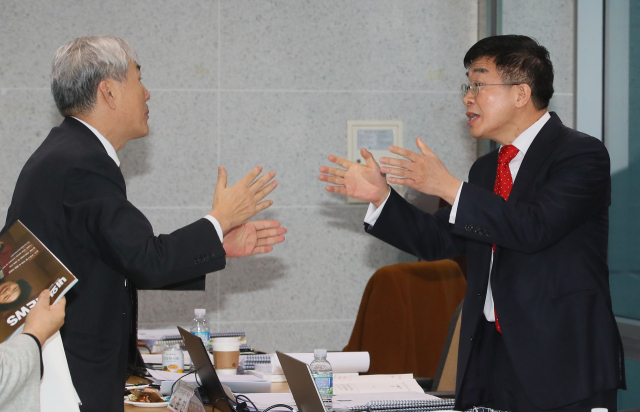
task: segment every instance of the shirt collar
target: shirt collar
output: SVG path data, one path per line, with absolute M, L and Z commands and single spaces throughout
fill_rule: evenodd
M 72 117 L 80 122 L 85 125 L 88 129 L 94 133 L 104 147 L 107 153 L 112 159 L 119 168 L 120 166 L 120 162 L 118 158 L 115 150 L 111 143 L 96 129 L 84 121 L 72 116 Z
M 516 147 L 519 151 L 525 154 L 535 138 L 538 134 L 542 128 L 551 117 L 549 113 L 550 112 L 546 112 L 542 117 L 523 132 L 512 142 L 512 145 Z

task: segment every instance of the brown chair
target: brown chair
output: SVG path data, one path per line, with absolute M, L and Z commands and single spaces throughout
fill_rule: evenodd
M 381 268 L 371 277 L 364 291 L 358 314 L 350 340 L 344 351 L 368 351 L 371 359 L 369 374 L 413 373 L 414 377 L 435 377 L 448 333 L 450 322 L 465 293 L 466 282 L 458 265 L 449 259 L 435 262 L 421 262 L 396 264 Z M 443 375 L 439 380 L 444 384 L 449 375 Z
M 460 335 L 462 307 L 464 302 L 464 299 L 455 311 L 449 324 L 449 328 L 440 359 L 436 374 L 430 390 L 430 394 L 440 397 L 454 397 L 455 393 L 456 385 L 457 366 Z

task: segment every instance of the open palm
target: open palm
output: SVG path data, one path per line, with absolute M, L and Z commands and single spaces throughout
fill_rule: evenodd
M 369 152 L 362 148 L 361 153 L 366 162 L 366 165 L 359 164 L 333 155 L 329 156 L 328 160 L 342 167 L 338 168 L 322 166 L 320 169 L 321 174 L 319 180 L 333 184 L 326 187 L 328 191 L 345 195 L 360 200 L 370 202 L 376 204 L 385 199 L 388 192 L 388 186 L 385 175 L 380 171 L 380 167 Z
M 275 221 L 265 221 L 247 222 L 233 228 L 224 235 L 223 247 L 227 257 L 241 257 L 259 254 L 267 253 L 273 250 L 271 245 L 283 242 L 285 239 L 283 235 L 286 233 L 286 229 L 280 227 L 280 222 Z

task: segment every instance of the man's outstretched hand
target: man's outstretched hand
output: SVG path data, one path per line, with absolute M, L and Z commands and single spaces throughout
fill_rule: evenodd
M 416 153 L 406 149 L 395 146 L 392 146 L 388 149 L 393 153 L 403 157 L 407 160 L 384 157 L 379 160 L 383 164 L 395 167 L 382 166 L 381 171 L 392 176 L 389 177 L 389 183 L 402 185 L 417 190 L 426 194 L 438 196 L 453 205 L 459 188 L 462 182 L 449 173 L 444 165 L 440 160 L 418 136 L 416 143 L 422 153 Z
M 321 166 L 320 171 L 319 180 L 333 184 L 326 186 L 326 190 L 330 192 L 342 194 L 359 200 L 373 203 L 376 207 L 380 206 L 388 196 L 390 190 L 385 177 L 377 163 L 369 151 L 363 148 L 360 153 L 365 160 L 366 165 L 364 165 L 354 162 L 332 155 L 328 156 L 329 161 L 342 167 L 340 168 Z
M 237 183 L 233 186 L 227 187 L 227 174 L 226 169 L 222 166 L 218 166 L 218 179 L 214 194 L 214 198 L 211 212 L 209 214 L 217 220 L 221 226 L 223 234 L 246 221 L 259 212 L 267 208 L 273 204 L 273 200 L 263 200 L 267 195 L 275 189 L 277 185 L 277 181 L 271 181 L 275 176 L 275 172 L 271 171 L 258 178 L 262 170 L 262 166 L 257 166 L 253 169 Z
M 269 221 L 263 221 L 247 222 L 231 229 L 224 237 L 223 245 L 227 257 L 241 257 L 271 252 L 273 249 L 271 245 L 283 242 L 285 238 L 283 235 L 287 232 L 286 228 L 280 227 L 280 222 L 273 220 Z

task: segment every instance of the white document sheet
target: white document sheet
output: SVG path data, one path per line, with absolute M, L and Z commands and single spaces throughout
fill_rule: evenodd
M 327 361 L 332 364 L 333 373 L 364 373 L 368 371 L 370 364 L 370 357 L 368 352 L 329 352 L 327 355 Z M 310 364 L 314 359 L 313 353 L 288 353 L 286 354 L 308 364 Z M 284 374 L 276 354 L 271 354 L 271 374 Z M 256 365 L 256 372 L 257 370 L 264 365 Z
M 350 374 L 336 377 L 334 380 L 334 394 L 338 395 L 342 394 L 363 393 L 361 394 L 382 393 L 409 392 L 416 392 L 423 393 L 424 391 L 414 379 L 412 374 L 378 375 L 373 375 L 357 376 Z
M 334 374 L 334 381 L 347 382 L 363 382 L 386 381 L 409 381 L 413 380 L 413 374 L 409 373 L 407 374 L 388 374 L 366 375 L 360 375 L 356 373 L 347 373 L 345 374 Z
M 334 394 L 338 395 L 345 394 L 367 394 L 386 393 L 409 392 L 424 392 L 414 379 L 413 381 L 383 381 L 361 382 L 344 383 L 334 384 Z
M 79 411 L 79 405 L 80 400 L 75 389 L 72 382 L 64 349 L 60 334 L 57 331 L 50 339 L 45 342 L 42 349 L 42 356 L 44 368 L 44 372 L 40 387 L 41 407 L 41 412 L 72 412 Z

